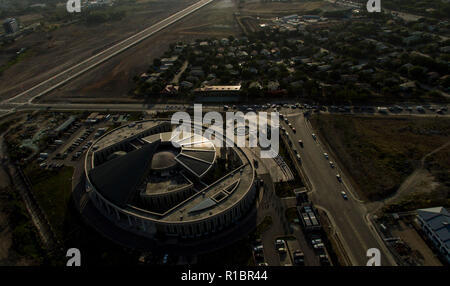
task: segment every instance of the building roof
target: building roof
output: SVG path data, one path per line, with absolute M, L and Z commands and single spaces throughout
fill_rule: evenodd
M 217 91 L 225 92 L 236 91 L 240 91 L 241 87 L 241 85 L 227 85 L 225 86 L 204 86 L 203 88 L 199 88 L 194 91 L 200 92 Z
M 56 131 L 54 132 L 58 132 L 66 130 L 76 119 L 76 116 L 70 116 L 67 120 L 54 130 Z
M 90 171 L 90 175 L 91 181 L 97 190 L 100 190 L 102 195 L 111 202 L 119 206 L 123 207 L 127 205 L 138 185 L 143 179 L 146 176 L 151 164 L 154 153 L 159 145 L 160 141 L 157 141 L 150 144 L 147 144 L 140 148 L 132 151 L 123 156 L 118 157 L 104 163 L 96 167 Z
M 418 215 L 422 218 L 422 220 L 426 222 L 431 229 L 440 240 L 445 243 L 448 249 L 450 249 L 450 213 L 443 207 L 432 207 L 434 208 L 420 209 L 417 210 Z

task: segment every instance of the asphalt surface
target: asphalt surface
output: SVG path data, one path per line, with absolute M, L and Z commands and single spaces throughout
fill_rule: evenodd
M 335 162 L 335 168 L 330 167 L 329 161 L 336 161 L 332 158 L 326 159 L 323 153 L 325 152 L 329 153 L 320 142 L 320 138 L 314 140 L 312 136 L 313 130 L 303 115 L 299 115 L 298 112 L 290 117 L 288 113 L 289 122 L 298 130 L 294 133 L 283 121 L 282 126 L 286 128 L 293 143 L 293 148 L 297 149 L 302 159 L 302 167 L 305 173 L 308 178 L 312 188 L 311 198 L 316 205 L 326 210 L 330 217 L 347 255 L 352 265 L 365 266 L 368 260 L 366 254 L 368 249 L 373 248 L 378 248 L 381 253 L 381 265 L 386 266 L 395 265 L 395 262 L 374 229 L 366 218 L 367 211 L 362 203 L 355 197 L 350 185 L 343 174 Z M 341 194 L 341 191 L 345 191 L 349 200 L 345 200 Z M 303 142 L 304 146 L 303 148 L 297 143 L 300 138 Z M 340 174 L 343 182 L 339 182 L 336 175 Z
M 37 85 L 17 95 L 2 102 L 3 103 L 8 103 L 21 104 L 30 103 L 35 99 L 46 94 L 91 69 L 99 65 L 120 53 L 141 42 L 147 38 L 185 17 L 212 2 L 214 0 L 201 0 L 196 3 L 178 12 L 132 36 L 77 64 L 44 81 Z

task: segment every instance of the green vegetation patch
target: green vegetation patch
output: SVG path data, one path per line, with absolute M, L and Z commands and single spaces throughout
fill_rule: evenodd
M 29 216 L 25 206 L 21 198 L 18 193 L 10 189 L 6 188 L 0 191 L 0 197 L 2 212 L 8 214 L 8 224 L 12 234 L 12 250 L 21 256 L 28 257 L 38 264 L 42 263 L 44 261 L 45 253 L 40 244 L 40 238 Z
M 439 18 L 449 18 L 450 12 L 450 3 L 447 1 L 423 0 L 419 1 L 401 0 L 385 0 L 383 4 L 386 8 L 393 9 L 397 11 L 409 12 L 415 14 L 434 17 Z
M 420 166 L 420 161 L 423 156 L 447 142 L 450 134 L 450 120 L 446 118 L 407 118 L 403 117 L 395 118 L 381 118 L 335 115 L 317 115 L 312 118 L 312 123 L 339 158 L 341 162 L 354 180 L 361 195 L 370 200 L 379 200 L 395 193 L 406 177 L 412 173 L 414 169 Z
M 30 164 L 24 171 L 31 182 L 33 186 L 33 192 L 41 207 L 48 217 L 50 223 L 55 231 L 58 238 L 62 239 L 65 219 L 68 213 L 68 206 L 70 201 L 72 188 L 72 183 L 73 167 L 64 167 L 60 170 L 52 171 L 39 168 L 36 164 Z
M 410 211 L 422 208 L 426 208 L 438 206 L 442 206 L 450 209 L 450 147 L 447 147 L 442 150 L 428 157 L 425 162 L 425 168 L 434 176 L 434 180 L 440 183 L 435 189 L 421 192 L 415 192 L 407 195 L 397 202 L 388 205 L 383 208 L 383 212 L 389 213 Z
M 33 55 L 33 52 L 29 49 L 23 52 L 18 55 L 16 55 L 9 60 L 8 62 L 1 66 L 0 67 L 0 74 L 1 76 L 3 72 L 12 66 L 20 62 Z

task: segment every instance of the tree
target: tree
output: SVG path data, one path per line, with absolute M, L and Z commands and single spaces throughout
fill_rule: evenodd
M 408 71 L 409 77 L 410 77 L 417 80 L 423 80 L 424 78 L 424 72 L 423 68 L 422 68 L 418 66 L 414 66 Z

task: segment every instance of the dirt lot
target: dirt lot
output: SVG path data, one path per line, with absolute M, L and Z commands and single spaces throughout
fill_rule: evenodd
M 88 26 L 80 23 L 65 26 L 49 32 L 37 31 L 18 40 L 11 45 L 1 48 L 0 57 L 4 60 L 10 57 L 18 50 L 25 47 L 33 51 L 33 56 L 14 65 L 6 70 L 0 77 L 0 98 L 6 98 L 18 92 L 44 80 L 62 70 L 124 38 L 128 37 L 144 28 L 149 26 L 195 2 L 195 0 L 155 0 L 136 4 L 139 9 L 137 12 L 132 10 L 120 21 Z M 94 74 L 104 76 L 105 71 L 109 70 L 115 73 L 112 69 L 105 69 Z M 136 58 L 142 61 L 142 55 L 137 55 Z M 115 64 L 120 66 L 120 60 Z
M 264 3 L 259 0 L 247 0 L 245 3 L 240 5 L 240 12 L 243 14 L 257 14 L 263 16 L 274 15 L 276 16 L 286 14 L 304 13 L 310 11 L 317 9 L 325 10 L 338 9 L 335 6 L 325 1 L 311 1 L 295 0 L 291 2 L 272 2 Z
M 198 12 L 186 17 L 163 32 L 149 38 L 138 45 L 115 57 L 109 61 L 81 76 L 69 84 L 53 92 L 42 99 L 44 101 L 99 102 L 99 99 L 104 101 L 113 102 L 118 98 L 123 102 L 141 101 L 141 99 L 125 98 L 130 90 L 134 88 L 133 76 L 145 72 L 155 57 L 161 56 L 168 48 L 171 43 L 175 43 L 179 41 L 189 42 L 195 39 L 200 38 L 215 37 L 220 38 L 231 35 L 237 35 L 240 31 L 237 24 L 234 19 L 233 12 L 235 8 L 231 0 L 222 0 L 209 5 L 203 8 Z
M 410 211 L 423 208 L 438 206 L 450 207 L 450 142 L 446 147 L 435 149 L 434 152 L 422 159 L 423 165 L 418 168 L 404 181 L 395 195 L 377 206 L 383 211 L 391 213 L 396 212 Z
M 199 38 L 215 37 L 219 38 L 231 35 L 238 35 L 242 32 L 234 17 L 236 12 L 247 15 L 257 15 L 268 16 L 290 13 L 304 13 L 319 8 L 324 10 L 333 9 L 332 5 L 319 1 L 297 1 L 290 3 L 260 3 L 260 1 L 248 1 L 240 5 L 238 0 L 218 0 L 193 14 L 183 19 L 166 30 L 151 37 L 137 46 L 117 56 L 109 61 L 81 76 L 69 84 L 42 98 L 41 101 L 78 102 L 136 102 L 142 99 L 127 97 L 128 93 L 134 88 L 133 76 L 145 72 L 155 57 L 161 56 L 171 43 L 179 41 L 189 41 Z M 118 22 L 105 23 L 95 26 L 76 24 L 60 28 L 48 33 L 44 32 L 36 32 L 23 38 L 8 48 L 9 53 L 13 53 L 22 47 L 29 47 L 33 55 L 8 68 L 0 78 L 0 98 L 9 97 L 46 79 L 51 75 L 56 73 L 124 38 L 133 34 L 190 4 L 196 0 L 155 0 L 153 1 L 138 1 L 137 4 L 147 8 L 127 14 L 126 18 Z
M 384 199 L 395 194 L 405 179 L 417 169 L 422 167 L 422 158 L 434 150 L 448 142 L 450 137 L 450 120 L 442 118 L 380 118 L 353 116 L 320 115 L 312 120 L 313 124 L 337 156 L 340 162 L 353 179 L 354 183 L 362 198 L 368 199 L 372 201 Z M 448 167 L 442 171 L 448 174 Z
M 409 259 L 412 259 L 417 265 L 426 266 L 442 266 L 442 264 L 437 257 L 433 253 L 427 245 L 423 239 L 417 232 L 414 228 L 406 224 L 402 221 L 400 221 L 397 227 L 391 231 L 393 236 L 401 238 L 404 243 L 410 248 L 408 255 Z

